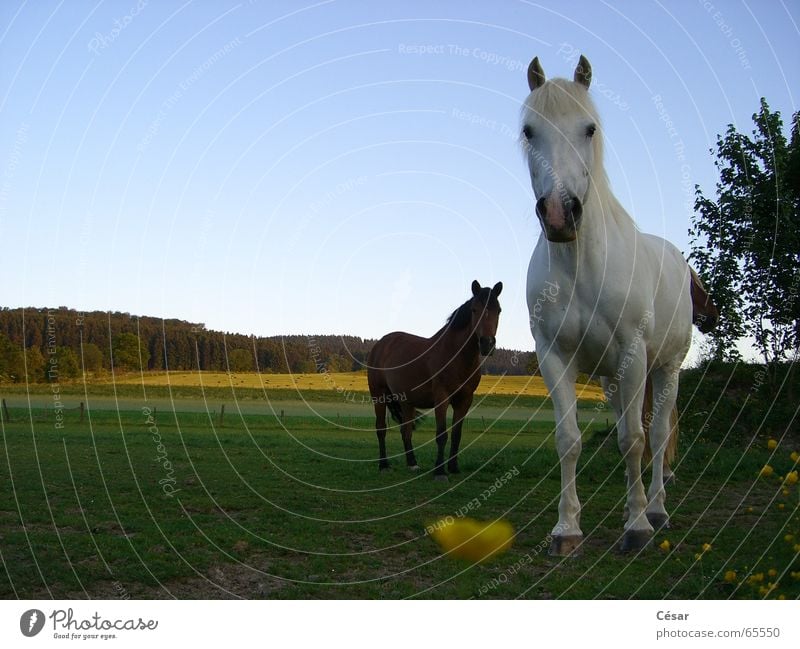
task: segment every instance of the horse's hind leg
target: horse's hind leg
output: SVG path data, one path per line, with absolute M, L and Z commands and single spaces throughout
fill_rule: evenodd
M 652 371 L 653 389 L 652 411 L 646 415 L 650 420 L 649 435 L 652 454 L 652 479 L 648 492 L 647 519 L 654 528 L 668 527 L 669 521 L 665 506 L 666 493 L 664 488 L 665 466 L 665 457 L 672 432 L 671 416 L 677 399 L 679 366 L 673 367 L 666 366 Z
M 643 458 L 643 464 L 646 465 L 652 461 L 651 447 L 649 430 L 652 419 L 653 400 L 652 379 L 648 374 L 645 390 L 645 396 L 642 414 L 642 421 L 645 434 L 645 448 Z M 664 482 L 665 486 L 669 485 L 675 478 L 670 466 L 671 461 L 675 454 L 674 444 L 677 440 L 670 434 L 667 449 L 664 455 L 663 468 Z M 674 410 L 670 417 L 670 427 L 677 427 L 677 417 Z
M 406 456 L 407 466 L 413 471 L 418 471 L 420 468 L 416 461 L 412 441 L 412 436 L 416 414 L 415 408 L 406 406 L 402 408 L 402 416 L 401 433 Z
M 374 401 L 374 406 L 376 417 L 376 431 L 379 447 L 379 470 L 383 471 L 389 469 L 389 464 L 386 451 L 386 438 L 387 426 L 386 415 L 387 407 L 384 399 L 373 397 Z

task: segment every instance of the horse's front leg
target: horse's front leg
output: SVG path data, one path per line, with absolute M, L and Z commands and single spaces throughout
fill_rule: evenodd
M 624 552 L 642 549 L 652 539 L 653 529 L 646 516 L 645 510 L 647 503 L 641 475 L 641 466 L 645 443 L 642 415 L 646 377 L 646 362 L 643 351 L 630 346 L 611 384 L 619 387 L 619 403 L 621 411 L 617 424 L 618 430 L 618 445 L 626 465 L 627 487 L 626 505 L 627 517 L 624 527 L 624 533 L 620 549 Z
M 458 460 L 458 455 L 462 432 L 463 421 L 473 401 L 473 395 L 463 396 L 452 401 L 453 410 L 453 422 L 451 432 L 451 438 L 450 457 L 448 463 L 448 471 L 453 474 L 459 473 Z
M 555 442 L 561 469 L 561 493 L 559 503 L 559 520 L 552 532 L 550 555 L 567 556 L 576 552 L 584 538 L 580 526 L 580 505 L 576 488 L 576 468 L 582 447 L 580 430 L 577 423 L 575 380 L 577 376 L 576 370 L 562 361 L 555 353 L 544 354 L 540 361 L 540 369 L 553 401 L 556 423 Z
M 649 433 L 652 456 L 652 479 L 648 492 L 647 519 L 655 529 L 669 527 L 669 520 L 665 505 L 666 496 L 665 485 L 665 456 L 672 432 L 671 416 L 677 400 L 679 365 L 675 367 L 663 367 L 653 371 L 652 378 L 653 389 L 652 412 L 645 414 L 650 423 Z
M 436 430 L 437 458 L 434 471 L 434 479 L 442 481 L 447 481 L 447 476 L 445 470 L 445 449 L 447 442 L 447 410 L 449 402 L 446 397 L 442 399 L 437 399 L 435 408 Z

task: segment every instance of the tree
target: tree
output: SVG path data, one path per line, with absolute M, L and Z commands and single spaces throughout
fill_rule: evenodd
M 45 378 L 45 372 L 46 360 L 38 347 L 29 347 L 25 353 L 25 362 L 27 370 L 28 382 L 42 382 Z
M 77 378 L 80 374 L 80 363 L 77 355 L 71 348 L 63 346 L 56 347 L 55 363 L 49 362 L 46 370 L 48 378 L 52 383 L 61 379 Z
M 234 372 L 248 372 L 254 370 L 254 359 L 253 355 L 250 351 L 243 349 L 234 349 L 229 351 L 227 357 L 228 361 L 229 371 Z
M 102 371 L 103 367 L 103 354 L 99 347 L 93 343 L 86 343 L 82 345 L 82 357 L 83 371 L 96 374 Z
M 140 345 L 139 337 L 134 334 L 128 333 L 121 333 L 114 340 L 112 351 L 113 364 L 115 368 L 125 370 L 138 371 L 147 368 L 149 360 L 149 351 L 146 346 Z
M 0 332 L 0 381 L 17 382 L 23 380 L 24 374 L 24 361 L 21 348 L 15 344 L 5 335 Z
M 695 212 L 689 232 L 692 250 L 690 259 L 721 312 L 720 324 L 710 335 L 710 355 L 717 360 L 740 360 L 734 343 L 742 337 L 752 336 L 767 366 L 796 357 L 800 335 L 800 138 L 800 112 L 792 117 L 791 139 L 787 142 L 780 113 L 771 111 L 763 97 L 759 112 L 752 116 L 755 126 L 751 137 L 740 133 L 730 124 L 724 136 L 718 136 L 715 165 L 719 171 L 720 179 L 716 186 L 716 200 L 707 199 L 699 186 L 695 186 Z

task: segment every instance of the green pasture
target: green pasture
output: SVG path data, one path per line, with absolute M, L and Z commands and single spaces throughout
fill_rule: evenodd
M 462 472 L 445 485 L 430 478 L 435 452 L 431 417 L 414 433 L 422 474 L 409 473 L 398 455 L 389 473 L 377 472 L 377 447 L 369 409 L 329 415 L 343 404 L 307 398 L 324 416 L 301 412 L 302 400 L 269 401 L 284 418 L 269 413 L 258 398 L 231 400 L 230 394 L 213 393 L 210 408 L 194 394 L 171 395 L 149 389 L 146 402 L 136 392 L 94 394 L 82 400 L 77 389 L 60 394 L 67 409 L 63 421 L 47 408 L 47 391 L 32 395 L 6 394 L 11 422 L 3 418 L 0 455 L 0 596 L 7 598 L 216 598 L 715 598 L 797 598 L 800 594 L 798 485 L 782 488 L 779 479 L 795 466 L 784 446 L 769 451 L 763 443 L 736 448 L 683 440 L 677 483 L 667 493 L 673 528 L 656 535 L 652 548 L 637 556 L 624 556 L 615 551 L 622 529 L 623 471 L 615 441 L 605 433 L 605 413 L 585 403 L 580 418 L 586 430 L 578 480 L 586 539 L 581 557 L 564 559 L 547 556 L 548 534 L 556 521 L 560 480 L 547 401 L 521 404 L 509 397 L 482 407 L 540 412 L 532 418 L 474 413 L 467 423 L 461 455 Z M 461 513 L 485 520 L 505 517 L 518 532 L 512 550 L 483 565 L 471 565 L 441 554 L 425 528 L 437 519 Z M 389 435 L 389 455 L 401 453 L 398 431 Z M 757 477 L 767 462 L 776 470 L 772 477 Z M 80 422 L 76 398 L 90 404 Z M 226 403 L 225 418 L 219 424 L 220 404 Z

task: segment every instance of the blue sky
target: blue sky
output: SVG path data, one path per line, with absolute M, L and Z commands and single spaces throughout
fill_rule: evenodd
M 717 179 L 709 149 L 729 122 L 748 132 L 761 95 L 787 119 L 797 108 L 800 10 L 796 2 L 476 2 L 174 2 L 170 1 L 36 2 L 0 4 L 0 224 L 3 246 L 2 304 L 10 307 L 56 305 L 188 319 L 215 329 L 263 335 L 290 333 L 342 333 L 374 338 L 397 328 L 429 336 L 468 295 L 471 281 L 505 282 L 498 345 L 532 350 L 524 293 L 527 264 L 539 233 L 527 171 L 516 141 L 520 105 L 527 93 L 525 68 L 537 54 L 548 76 L 570 76 L 581 52 L 593 63 L 593 92 L 606 133 L 606 166 L 616 193 L 643 230 L 665 236 L 685 251 L 695 182 L 710 193 Z

